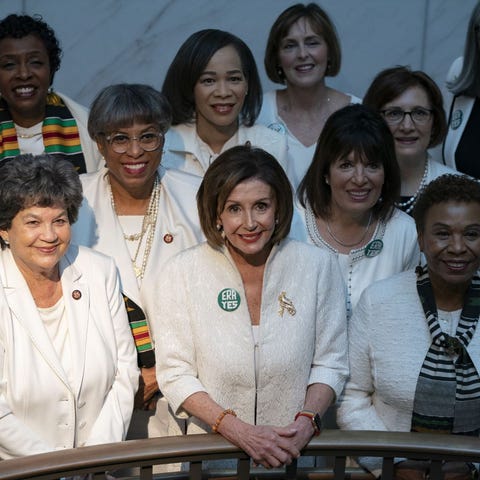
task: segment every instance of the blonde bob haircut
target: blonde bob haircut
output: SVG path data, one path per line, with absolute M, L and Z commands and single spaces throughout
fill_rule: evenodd
M 232 148 L 224 152 L 211 164 L 206 173 L 197 194 L 197 206 L 201 227 L 210 246 L 217 248 L 225 244 L 221 229 L 218 228 L 218 219 L 230 194 L 237 185 L 248 180 L 257 179 L 269 185 L 272 189 L 275 205 L 276 226 L 271 239 L 272 244 L 277 243 L 286 237 L 289 233 L 293 214 L 293 193 L 292 188 L 284 170 L 273 156 L 264 150 L 246 145 L 240 145 Z

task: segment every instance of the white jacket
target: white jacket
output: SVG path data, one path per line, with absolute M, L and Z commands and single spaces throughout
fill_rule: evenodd
M 205 391 L 224 408 L 232 408 L 242 420 L 253 424 L 286 425 L 292 422 L 295 415 L 303 406 L 308 385 L 319 382 L 329 385 L 339 396 L 348 373 L 345 308 L 339 271 L 333 256 L 302 243 L 286 240 L 273 248 L 265 267 L 258 343 L 255 345 L 242 279 L 227 249 L 213 249 L 206 243 L 182 252 L 167 264 L 157 286 L 162 295 L 158 295 L 154 318 L 157 341 L 163 347 L 157 351 L 157 375 L 160 387 L 176 414 L 181 417 L 187 416 L 181 405 L 187 397 L 197 392 Z M 227 311 L 221 307 L 222 301 L 228 301 L 228 292 L 233 288 L 239 296 L 239 305 L 235 310 Z M 294 305 L 296 312 L 293 316 L 286 311 L 281 316 L 279 296 L 283 293 Z M 208 432 L 210 428 L 193 417 L 188 428 L 188 433 Z M 256 370 L 255 357 L 259 360 Z
M 375 281 L 386 278 L 402 271 L 414 268 L 420 259 L 420 252 L 417 240 L 417 234 L 415 224 L 412 218 L 404 212 L 396 209 L 393 215 L 386 223 L 380 221 L 370 241 L 377 239 L 383 241 L 383 247 L 378 255 L 369 258 L 364 254 L 365 248 L 352 250 L 348 255 L 339 253 L 325 242 L 319 235 L 311 209 L 303 209 L 298 202 L 290 235 L 291 238 L 316 244 L 320 249 L 333 252 L 338 257 L 344 282 L 344 291 L 347 307 L 347 312 L 349 317 L 354 309 L 364 289 Z M 306 226 L 310 224 L 310 229 Z
M 138 370 L 135 349 L 119 287 L 118 277 L 114 263 L 111 259 L 90 250 L 72 245 L 59 263 L 72 358 L 73 384 L 69 383 L 28 287 L 9 250 L 0 252 L 0 313 L 2 320 L 0 324 L 0 458 L 7 458 L 87 445 L 122 441 L 125 437 L 133 409 L 133 399 L 138 383 Z
M 165 138 L 164 154 L 162 160 L 162 165 L 168 169 L 177 169 L 203 177 L 208 167 L 217 156 L 210 149 L 198 136 L 196 130 L 196 124 L 182 124 L 169 128 Z M 285 170 L 287 169 L 287 152 L 286 139 L 278 133 L 273 131 L 262 125 L 255 125 L 251 127 L 240 126 L 235 135 L 224 144 L 222 152 L 234 146 L 243 145 L 249 142 L 254 147 L 262 148 L 275 157 Z
M 342 429 L 349 430 L 410 431 L 415 392 L 419 373 L 432 340 L 416 287 L 416 275 L 413 269 L 374 284 L 365 290 L 349 323 L 350 378 L 346 386 L 337 415 L 338 424 Z M 477 328 L 467 350 L 477 370 L 480 371 L 480 332 Z M 364 458 L 361 463 L 371 470 L 380 469 L 382 459 Z
M 185 248 L 195 245 L 205 240 L 199 224 L 196 202 L 196 193 L 200 182 L 197 177 L 179 171 L 167 171 L 160 167 L 161 190 L 158 209 L 158 217 L 154 239 L 141 288 L 138 285 L 127 244 L 124 239 L 121 225 L 111 203 L 108 183 L 106 177 L 108 170 L 104 168 L 94 173 L 79 176 L 82 182 L 84 199 L 80 211 L 78 220 L 72 227 L 74 243 L 87 246 L 113 257 L 119 269 L 122 292 L 141 307 L 149 320 L 153 298 L 160 294 L 155 285 L 166 260 Z M 165 240 L 167 233 L 173 237 L 173 241 L 169 244 Z

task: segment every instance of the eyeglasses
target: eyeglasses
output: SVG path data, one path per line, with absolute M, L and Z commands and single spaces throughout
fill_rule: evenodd
M 420 125 L 425 124 L 430 120 L 432 116 L 433 110 L 424 108 L 418 107 L 410 111 L 405 111 L 401 109 L 397 108 L 382 110 L 381 113 L 388 124 L 392 125 L 396 125 L 401 123 L 404 119 L 407 114 L 408 114 L 413 122 Z
M 124 134 L 116 134 L 105 136 L 106 140 L 110 145 L 114 152 L 121 154 L 126 153 L 131 144 L 132 141 L 136 140 L 144 151 L 149 152 L 156 150 L 160 146 L 164 136 L 162 132 L 146 132 L 138 136 L 130 137 Z

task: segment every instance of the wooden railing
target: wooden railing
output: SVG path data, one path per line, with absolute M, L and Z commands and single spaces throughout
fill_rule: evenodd
M 326 430 L 319 437 L 315 437 L 304 450 L 304 455 L 333 457 L 333 468 L 298 468 L 293 464 L 285 470 L 252 469 L 250 460 L 243 452 L 226 441 L 219 435 L 209 434 L 139 440 L 67 450 L 9 460 L 0 461 L 0 480 L 50 480 L 91 473 L 95 480 L 105 479 L 105 473 L 133 467 L 140 467 L 140 475 L 132 478 L 143 480 L 159 478 L 200 480 L 205 478 L 232 475 L 241 480 L 252 478 L 315 478 L 339 480 L 346 478 L 365 478 L 369 476 L 361 470 L 345 468 L 346 458 L 350 456 L 366 456 L 383 458 L 382 480 L 390 480 L 393 476 L 393 457 L 407 457 L 413 459 L 427 459 L 431 461 L 430 478 L 434 480 L 442 478 L 441 467 L 443 461 L 480 462 L 480 439 L 476 438 L 450 435 L 413 434 L 409 433 Z M 202 461 L 217 459 L 238 459 L 238 472 L 202 472 Z M 190 471 L 157 475 L 152 475 L 152 465 L 190 462 Z

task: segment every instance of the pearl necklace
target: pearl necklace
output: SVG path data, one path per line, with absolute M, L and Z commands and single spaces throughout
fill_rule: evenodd
M 372 212 L 370 211 L 368 222 L 365 230 L 361 238 L 357 241 L 351 244 L 348 244 L 341 241 L 336 237 L 332 231 L 327 217 L 326 221 L 325 219 L 328 233 L 338 244 L 348 248 L 361 244 L 364 240 L 370 227 L 372 218 Z
M 141 231 L 135 234 L 127 235 L 122 231 L 125 240 L 130 241 L 138 241 L 137 247 L 134 256 L 131 260 L 133 269 L 137 278 L 141 280 L 143 279 L 145 273 L 148 260 L 151 250 L 155 233 L 158 216 L 158 207 L 161 189 L 161 184 L 157 173 L 154 183 L 147 210 L 143 218 Z M 141 245 L 147 231 L 146 242 L 141 266 L 136 265 Z M 118 217 L 118 215 L 111 186 L 109 177 L 107 174 L 107 180 L 112 208 Z
M 413 209 L 417 199 L 419 195 L 423 189 L 426 185 L 428 174 L 429 162 L 427 157 L 425 163 L 425 167 L 423 175 L 421 181 L 417 190 L 414 195 L 410 197 L 407 201 L 403 202 L 395 202 L 395 206 L 401 209 L 406 213 L 410 213 Z

